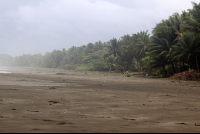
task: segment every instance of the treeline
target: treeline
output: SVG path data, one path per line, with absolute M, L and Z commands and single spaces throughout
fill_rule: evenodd
M 13 58 L 6 56 L 9 60 L 5 60 L 5 58 L 1 58 L 2 63 L 11 65 L 16 66 L 24 66 L 28 67 L 33 66 L 37 67 L 58 68 L 64 68 L 70 70 L 80 70 L 103 71 L 113 70 L 132 71 L 137 71 L 156 72 L 164 74 L 165 76 L 170 75 L 188 70 L 190 68 L 199 71 L 200 61 L 200 5 L 192 1 L 193 7 L 187 11 L 183 11 L 182 14 L 175 13 L 165 20 L 163 20 L 154 27 L 151 35 L 146 31 L 141 31 L 137 33 L 130 35 L 125 35 L 118 39 L 114 38 L 107 42 L 101 42 L 89 43 L 85 45 L 78 47 L 74 46 L 67 50 L 56 50 L 47 53 L 43 55 L 39 54 L 31 55 L 24 55 Z
M 97 70 L 101 71 L 108 70 L 107 67 L 106 63 L 104 61 L 103 57 L 108 51 L 109 42 L 102 43 L 100 40 L 99 42 L 93 43 L 89 43 L 85 45 L 78 47 L 73 46 L 67 50 L 64 47 L 63 50 L 53 50 L 52 52 L 48 52 L 43 55 L 41 54 L 33 54 L 35 55 L 29 54 L 24 54 L 20 56 L 12 57 L 8 55 L 0 55 L 0 65 L 12 66 L 31 67 L 53 68 L 63 68 L 67 70 L 75 70 L 73 69 L 82 70 L 93 70 L 93 71 Z

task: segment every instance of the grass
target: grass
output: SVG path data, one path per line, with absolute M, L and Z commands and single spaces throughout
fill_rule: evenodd
M 90 73 L 104 74 L 115 75 L 120 75 L 127 76 L 128 75 L 136 77 L 141 77 L 145 78 L 146 76 L 144 75 L 138 75 L 137 76 L 138 72 L 131 72 L 128 74 L 113 73 L 109 73 L 107 70 L 107 72 L 103 71 L 87 71 L 73 70 L 67 70 L 70 71 L 75 72 Z M 49 68 L 35 67 L 21 67 L 24 68 L 34 69 L 49 70 L 64 70 L 59 68 L 53 69 L 55 68 Z M 167 78 L 162 74 L 158 75 L 160 76 L 148 76 L 146 77 L 149 78 Z
M 100 71 L 85 71 L 73 70 L 69 70 L 75 72 L 90 73 L 104 73 L 106 72 Z
M 81 71 L 73 70 L 73 72 L 77 72 L 88 73 L 99 73 L 99 74 L 103 73 L 111 75 L 124 75 L 125 76 L 130 75 L 136 77 L 146 77 L 146 75 L 138 75 L 137 76 L 138 72 L 131 72 L 128 74 L 113 73 L 109 73 L 107 70 L 107 72 L 103 71 Z M 165 75 L 161 74 L 158 76 L 147 76 L 147 78 L 163 78 L 167 78 L 163 76 Z
M 141 77 L 145 78 L 146 76 L 147 75 L 138 75 L 137 76 L 138 72 L 131 72 L 128 74 L 113 73 L 111 73 L 103 71 L 74 71 L 73 69 L 73 72 L 77 72 L 88 73 L 96 73 L 101 74 L 102 73 L 112 75 L 120 75 L 127 76 L 128 75 L 136 77 Z M 147 76 L 148 79 L 149 78 L 167 78 L 163 76 L 165 75 L 161 74 L 158 76 Z

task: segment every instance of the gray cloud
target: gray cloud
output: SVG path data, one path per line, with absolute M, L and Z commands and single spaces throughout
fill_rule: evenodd
M 170 0 L 166 1 L 156 0 L 87 0 L 19 0 L 0 0 L 0 53 L 10 54 L 14 56 L 16 55 L 42 53 L 56 49 L 69 48 L 72 46 L 78 46 L 85 45 L 90 42 L 93 43 L 100 40 L 104 42 L 109 40 L 114 37 L 119 38 L 126 34 L 131 34 L 145 30 L 151 31 L 152 28 L 163 19 L 166 19 L 175 12 L 181 13 L 182 10 L 186 10 L 193 7 L 189 0 Z

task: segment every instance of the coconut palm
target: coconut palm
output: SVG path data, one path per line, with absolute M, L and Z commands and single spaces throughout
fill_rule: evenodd
M 120 43 L 122 47 L 120 48 L 122 48 L 121 51 L 120 64 L 121 62 L 120 66 L 121 64 L 124 68 L 124 70 L 129 71 L 131 70 L 129 69 L 132 69 L 134 55 L 133 51 L 132 51 L 136 41 L 136 39 L 134 38 L 134 34 L 133 36 L 127 35 L 125 35 L 121 37 Z
M 194 2 L 192 2 L 193 6 L 193 9 L 189 9 L 189 11 L 190 13 L 186 15 L 186 13 L 184 13 L 184 19 L 185 21 L 182 26 L 184 31 L 188 31 L 193 32 L 196 34 L 200 34 L 200 3 L 198 4 Z
M 104 61 L 106 61 L 108 66 L 109 66 L 109 72 L 113 69 L 111 68 L 117 65 L 113 63 L 117 62 L 116 61 L 116 58 L 112 55 L 108 55 L 110 56 L 104 57 Z
M 200 55 L 200 39 L 199 37 L 194 35 L 194 33 L 189 32 L 185 32 L 179 40 L 178 38 L 178 42 L 177 44 L 173 46 L 174 51 L 172 55 L 174 57 L 172 58 L 177 60 L 181 59 L 185 59 L 190 63 L 190 67 L 199 71 L 198 68 L 199 70 L 198 63 L 198 59 Z
M 109 55 L 114 55 L 112 56 L 117 57 L 117 55 L 120 55 L 121 51 L 120 53 L 121 48 L 120 43 L 116 38 L 114 38 L 110 40 L 110 45 L 108 46 L 109 50 L 108 56 Z
M 120 41 L 119 41 L 115 38 L 114 38 L 110 40 L 110 45 L 108 46 L 109 52 L 103 56 L 104 58 L 105 60 L 105 58 L 110 56 L 113 55 L 114 57 L 115 62 L 117 62 L 118 61 L 120 57 L 122 54 L 121 50 L 121 46 Z M 116 64 L 117 69 L 118 68 L 117 65 L 117 63 Z
M 180 26 L 183 21 L 183 17 L 177 13 L 175 13 L 166 20 L 164 20 L 155 27 L 153 31 L 153 35 L 151 38 L 151 44 L 149 47 L 150 54 L 153 56 L 159 56 L 157 57 L 163 56 L 170 60 L 173 72 L 178 72 L 177 61 L 172 61 L 171 54 L 173 51 L 172 46 L 177 43 L 178 36 L 179 37 L 182 33 L 179 31 L 181 30 Z
M 150 42 L 150 34 L 148 34 L 148 31 L 144 32 L 143 30 L 142 32 L 138 33 L 139 35 L 139 39 L 138 37 L 137 42 L 134 48 L 136 53 L 138 53 L 142 58 L 145 57 L 145 52 L 149 51 L 148 50 L 148 46 Z
M 133 49 L 134 54 L 135 52 L 135 57 L 137 61 L 138 67 L 138 72 L 142 71 L 141 70 L 142 62 L 142 57 L 143 59 L 146 55 L 147 50 L 148 52 L 148 46 L 150 42 L 150 34 L 148 34 L 148 31 L 144 32 L 144 31 L 139 32 L 141 33 L 137 33 L 137 41 Z
M 152 64 L 148 67 L 152 68 L 156 68 L 160 69 L 162 73 L 166 76 L 167 74 L 167 70 L 166 72 L 165 66 L 170 63 L 169 58 L 170 57 L 164 56 L 158 56 L 160 57 L 156 56 L 152 58 L 153 62 L 150 63 Z

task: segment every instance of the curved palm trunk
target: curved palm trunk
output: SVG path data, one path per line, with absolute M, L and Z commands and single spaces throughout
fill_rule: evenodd
M 110 74 L 111 68 L 110 66 L 109 72 Z

